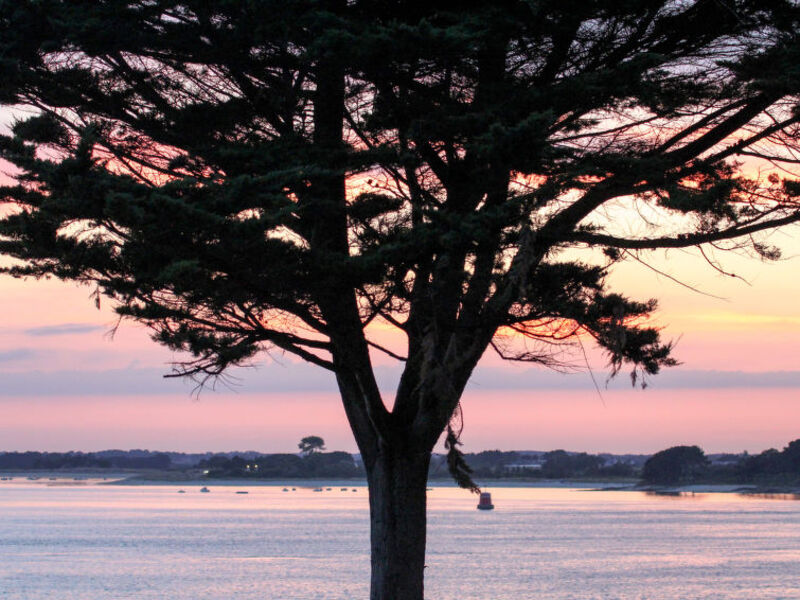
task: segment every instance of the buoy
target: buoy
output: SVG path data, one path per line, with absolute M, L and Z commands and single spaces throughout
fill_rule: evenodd
M 494 505 L 492 504 L 491 495 L 489 492 L 481 492 L 480 494 L 479 503 L 476 507 L 480 510 L 490 510 L 494 509 Z

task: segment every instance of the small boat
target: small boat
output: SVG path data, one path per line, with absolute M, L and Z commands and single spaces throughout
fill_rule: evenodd
M 491 494 L 487 492 L 481 492 L 480 495 L 479 502 L 477 506 L 478 510 L 490 510 L 494 509 L 491 498 Z
M 250 492 L 246 491 L 237 491 L 234 493 L 239 494 L 247 494 Z
M 342 488 L 340 488 L 340 491 L 346 492 L 349 489 L 345 487 Z
M 185 490 L 181 489 L 177 491 L 177 493 L 182 494 L 186 493 Z
M 283 492 L 287 492 L 289 491 L 288 488 L 283 488 L 282 490 Z
M 200 489 L 200 492 L 205 493 L 207 493 L 211 491 L 206 487 L 205 486 Z
M 315 488 L 314 487 L 313 492 L 321 492 L 324 490 L 321 488 Z

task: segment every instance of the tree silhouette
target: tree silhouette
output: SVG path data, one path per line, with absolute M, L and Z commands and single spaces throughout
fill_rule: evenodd
M 426 479 L 431 450 L 446 429 L 450 464 L 461 485 L 474 486 L 459 451 L 461 393 L 487 349 L 507 359 L 564 368 L 562 352 L 591 339 L 608 354 L 612 375 L 628 366 L 634 383 L 675 362 L 648 318 L 657 306 L 654 300 L 637 301 L 606 288 L 606 276 L 623 260 L 641 260 L 650 249 L 706 247 L 747 250 L 768 260 L 779 255 L 757 233 L 799 221 L 800 184 L 783 172 L 797 165 L 799 68 L 798 7 L 787 0 L 628 1 L 368 2 L 357 0 L 98 1 L 0 0 L 0 102 L 21 111 L 11 134 L 0 138 L 0 155 L 18 168 L 17 184 L 1 188 L 6 217 L 0 223 L 0 251 L 17 260 L 6 272 L 18 277 L 51 275 L 96 286 L 96 298 L 109 297 L 120 314 L 150 326 L 156 341 L 191 355 L 173 375 L 212 379 L 274 347 L 334 373 L 371 487 L 372 599 L 419 600 L 423 597 Z M 381 352 L 405 365 L 392 403 L 378 389 L 370 352 Z M 393 328 L 405 347 L 376 340 L 376 325 Z M 774 169 L 767 179 L 743 168 L 745 161 Z
M 314 436 L 308 436 L 303 438 L 302 438 L 298 446 L 302 453 L 306 456 L 308 456 L 317 452 L 325 450 L 325 443 L 322 437 Z
M 677 446 L 659 452 L 650 457 L 645 463 L 642 474 L 643 482 L 664 485 L 686 483 L 691 483 L 708 469 L 709 462 L 702 449 L 697 446 Z

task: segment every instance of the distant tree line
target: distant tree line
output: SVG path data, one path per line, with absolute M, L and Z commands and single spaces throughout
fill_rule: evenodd
M 537 453 L 494 450 L 465 455 L 465 459 L 476 478 L 506 479 L 531 479 L 618 478 L 630 478 L 638 475 L 639 469 L 634 462 L 605 455 L 594 455 L 583 452 L 578 453 L 559 450 Z M 438 465 L 440 461 L 433 461 L 432 477 L 444 476 L 445 470 Z
M 592 454 L 559 450 L 544 452 L 506 451 L 495 450 L 466 454 L 465 459 L 476 479 L 593 479 L 597 480 L 638 479 L 646 485 L 679 485 L 697 483 L 776 485 L 800 485 L 800 439 L 790 442 L 783 450 L 770 449 L 758 454 L 718 454 L 707 456 L 699 446 L 675 446 L 651 455 L 628 455 Z M 95 453 L 73 452 L 0 452 L 0 469 L 16 470 L 105 469 L 204 470 L 209 478 L 352 478 L 365 476 L 361 462 L 355 456 L 345 452 L 324 452 L 324 439 L 311 435 L 300 442 L 298 454 L 263 454 L 255 452 L 189 454 L 140 450 L 109 450 Z M 431 479 L 449 478 L 444 455 L 434 455 L 429 475 Z
M 313 435 L 302 438 L 298 446 L 301 454 L 261 454 L 253 456 L 227 455 L 215 455 L 200 461 L 197 466 L 203 469 L 209 478 L 259 478 L 263 479 L 278 478 L 348 478 L 364 476 L 362 468 L 349 453 L 339 451 L 325 452 L 325 443 L 323 438 Z
M 281 453 L 265 454 L 254 452 L 238 452 L 194 454 L 140 450 L 108 450 L 94 453 L 74 452 L 12 452 L 0 453 L 0 469 L 36 470 L 81 469 L 160 469 L 182 470 L 203 469 L 211 477 L 294 478 L 338 477 L 364 477 L 361 464 L 357 457 L 344 452 L 324 452 L 324 440 L 316 436 L 310 436 L 300 441 L 298 454 Z M 550 452 L 522 452 L 493 450 L 465 455 L 476 477 L 496 479 L 554 479 L 584 477 L 598 478 L 637 477 L 641 466 L 607 455 L 594 455 L 557 450 Z M 430 473 L 431 478 L 448 478 L 444 455 L 434 455 Z
M 641 478 L 644 483 L 656 485 L 669 485 L 699 483 L 725 483 L 771 485 L 800 485 L 800 439 L 791 442 L 782 450 L 770 449 L 756 455 L 750 455 L 746 452 L 740 455 L 719 455 L 712 462 L 698 446 L 677 446 L 658 452 L 649 458 L 643 468 Z
M 28 451 L 29 452 L 12 452 L 0 453 L 0 469 L 29 470 L 49 470 L 94 468 L 109 469 L 168 469 L 171 465 L 171 457 L 165 453 L 121 453 L 117 455 L 105 456 L 98 456 L 93 453 L 73 452 L 60 453 Z
M 337 451 L 331 452 L 314 451 L 300 456 L 293 454 L 276 454 L 262 455 L 249 460 L 237 455 L 230 457 L 219 455 L 201 461 L 197 466 L 207 471 L 208 477 L 217 478 L 235 477 L 240 478 L 317 478 L 326 477 L 345 478 L 360 477 L 364 475 L 360 466 L 349 453 Z

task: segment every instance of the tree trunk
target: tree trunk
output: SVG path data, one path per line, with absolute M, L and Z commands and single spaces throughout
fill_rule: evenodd
M 370 600 L 423 600 L 426 535 L 426 490 L 428 470 L 431 455 L 429 451 L 410 452 L 384 448 L 373 463 L 367 467 L 369 490 L 371 522 L 371 565 L 372 571 Z

